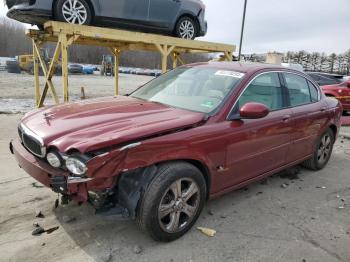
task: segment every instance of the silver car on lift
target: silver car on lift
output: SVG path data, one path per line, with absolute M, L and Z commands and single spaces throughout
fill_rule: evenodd
M 205 35 L 207 31 L 207 23 L 205 20 L 205 6 L 201 0 L 4 0 L 9 9 L 7 16 L 18 21 L 35 25 L 42 29 L 44 23 L 49 20 L 56 20 L 76 24 L 92 25 L 114 27 L 136 30 L 145 32 L 156 33 L 171 35 L 186 39 L 192 39 Z

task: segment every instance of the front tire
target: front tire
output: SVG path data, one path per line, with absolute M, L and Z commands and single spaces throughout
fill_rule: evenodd
M 199 28 L 197 22 L 193 19 L 189 17 L 185 16 L 185 17 L 180 18 L 178 22 L 177 23 L 175 31 L 176 36 L 183 39 L 194 40 L 199 34 Z
M 194 166 L 185 162 L 174 162 L 160 165 L 155 177 L 150 183 L 145 191 L 139 207 L 137 218 L 137 223 L 141 229 L 149 233 L 151 237 L 157 241 L 168 242 L 178 239 L 186 233 L 194 224 L 198 218 L 203 208 L 206 198 L 206 185 L 205 180 L 201 172 Z
M 92 23 L 92 11 L 89 5 L 86 1 L 87 0 L 58 0 L 56 6 L 54 10 L 55 17 L 60 21 L 70 23 L 72 24 L 89 25 Z
M 332 153 L 333 147 L 335 140 L 335 136 L 332 130 L 329 128 L 322 135 L 318 140 L 315 146 L 315 149 L 312 157 L 304 162 L 303 166 L 309 169 L 317 171 L 323 169 L 327 164 L 328 163 Z

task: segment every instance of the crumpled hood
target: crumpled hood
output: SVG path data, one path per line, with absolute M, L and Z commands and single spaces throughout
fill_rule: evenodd
M 150 136 L 190 126 L 201 122 L 204 118 L 204 114 L 168 107 L 162 104 L 144 101 L 135 98 L 119 96 L 120 97 L 114 97 L 88 100 L 36 110 L 29 113 L 22 119 L 22 123 L 43 139 L 46 146 L 53 146 L 62 152 L 66 152 L 72 149 L 76 149 L 83 153 L 104 148 L 110 146 L 130 142 Z

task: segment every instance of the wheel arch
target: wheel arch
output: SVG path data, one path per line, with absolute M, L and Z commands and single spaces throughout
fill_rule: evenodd
M 161 161 L 153 164 L 154 166 L 158 166 L 162 164 L 170 164 L 176 162 L 185 162 L 190 164 L 196 167 L 202 174 L 204 178 L 206 183 L 207 192 L 207 199 L 209 199 L 209 195 L 211 184 L 211 174 L 207 165 L 201 161 L 196 159 L 183 158 L 181 159 L 177 159 Z
M 176 31 L 176 30 L 178 23 L 180 20 L 181 19 L 185 17 L 188 17 L 194 20 L 197 26 L 198 31 L 196 37 L 198 37 L 200 32 L 200 23 L 198 18 L 199 17 L 194 14 L 190 13 L 186 12 L 188 13 L 182 13 L 177 19 L 174 26 L 173 33 L 177 32 Z
M 207 199 L 209 199 L 209 195 L 211 183 L 211 175 L 209 170 L 207 166 L 202 162 L 198 160 L 190 159 L 183 159 L 179 161 L 183 161 L 191 164 L 200 170 L 205 180 L 206 184 L 207 192 L 206 191 L 207 197 L 206 195 Z
M 169 164 L 179 162 L 183 162 L 188 163 L 194 166 L 199 169 L 205 180 L 207 192 L 206 193 L 206 200 L 210 199 L 209 198 L 209 194 L 210 190 L 211 180 L 210 172 L 208 168 L 205 164 L 198 160 L 192 159 L 174 159 L 151 164 L 151 165 L 144 167 L 137 168 L 132 170 L 128 170 L 120 175 L 117 180 L 115 186 L 117 190 L 118 194 L 119 202 L 123 207 L 127 209 L 130 216 L 133 220 L 137 216 L 137 212 L 140 201 L 147 187 L 152 181 L 156 175 L 157 172 L 160 165 L 165 164 Z

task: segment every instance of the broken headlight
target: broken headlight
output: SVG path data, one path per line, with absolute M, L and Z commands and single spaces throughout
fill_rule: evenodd
M 84 161 L 76 157 L 68 157 L 65 162 L 66 166 L 67 169 L 73 174 L 79 176 L 81 176 L 85 174 L 87 170 L 87 167 Z

